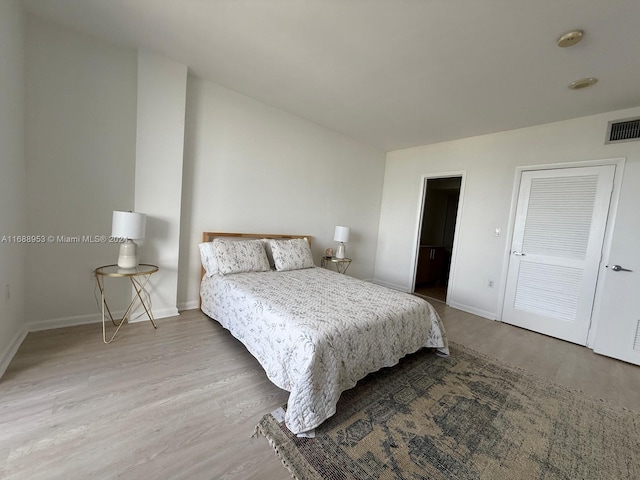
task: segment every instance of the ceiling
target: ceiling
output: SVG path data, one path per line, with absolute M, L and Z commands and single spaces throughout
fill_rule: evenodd
M 120 45 L 158 52 L 188 66 L 190 73 L 386 151 L 541 124 L 640 105 L 640 0 L 23 0 L 27 10 L 68 27 Z M 574 28 L 585 32 L 582 42 L 568 49 L 556 46 L 557 37 Z M 569 90 L 568 84 L 583 77 L 598 77 L 598 84 L 581 90 Z

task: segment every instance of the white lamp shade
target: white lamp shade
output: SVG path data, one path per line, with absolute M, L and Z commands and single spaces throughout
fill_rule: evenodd
M 112 226 L 112 237 L 130 239 L 142 239 L 145 237 L 146 221 L 146 215 L 141 213 L 134 212 L 114 211 L 113 213 Z
M 349 227 L 343 226 L 336 226 L 335 228 L 334 237 L 334 241 L 343 243 L 347 243 L 349 241 L 350 229 Z

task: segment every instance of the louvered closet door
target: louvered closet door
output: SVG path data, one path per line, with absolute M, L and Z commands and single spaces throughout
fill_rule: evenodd
M 606 166 L 531 171 L 522 173 L 510 259 L 502 321 L 586 346 L 601 253 L 615 170 L 615 166 Z

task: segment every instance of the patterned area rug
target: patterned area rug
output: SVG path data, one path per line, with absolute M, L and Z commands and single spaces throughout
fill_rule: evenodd
M 342 395 L 335 415 L 316 430 L 316 439 L 298 438 L 269 414 L 262 419 L 256 430 L 267 438 L 295 479 L 301 480 L 396 479 L 410 480 L 431 479 L 519 479 L 640 479 L 640 415 L 582 395 L 453 343 L 450 358 L 440 358 L 426 350 L 410 356 L 397 365 L 370 375 Z

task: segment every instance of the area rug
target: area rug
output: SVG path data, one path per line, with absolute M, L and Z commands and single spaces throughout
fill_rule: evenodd
M 640 479 L 640 415 L 568 389 L 459 345 L 451 344 L 451 356 L 443 359 L 425 350 L 407 357 L 397 365 L 370 375 L 342 395 L 335 415 L 316 429 L 316 438 L 298 438 L 270 414 L 266 415 L 257 426 L 258 433 L 266 437 L 293 477 L 300 480 L 441 479 L 484 479 L 488 480 L 561 479 Z

